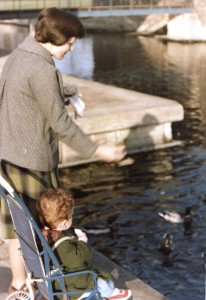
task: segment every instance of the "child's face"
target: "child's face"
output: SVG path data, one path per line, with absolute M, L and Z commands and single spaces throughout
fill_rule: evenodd
M 66 230 L 70 228 L 72 224 L 72 216 L 70 215 L 68 220 L 65 220 L 63 221 L 59 224 L 58 225 L 56 229 L 57 230 Z

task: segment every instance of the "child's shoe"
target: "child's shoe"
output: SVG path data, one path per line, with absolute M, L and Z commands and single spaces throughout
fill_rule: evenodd
M 109 297 L 103 299 L 106 300 L 126 300 L 130 298 L 132 294 L 131 290 L 127 289 L 126 290 L 120 289 L 115 289 L 115 293 L 113 293 L 113 295 Z

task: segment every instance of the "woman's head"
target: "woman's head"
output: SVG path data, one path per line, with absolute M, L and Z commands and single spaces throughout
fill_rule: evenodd
M 58 189 L 50 189 L 41 196 L 37 203 L 37 209 L 39 214 L 39 218 L 42 226 L 46 226 L 52 229 L 57 229 L 60 223 L 67 221 L 72 220 L 72 217 L 74 205 L 74 200 L 71 194 L 61 189 L 57 188 Z
M 35 33 L 34 37 L 37 42 L 45 44 L 46 43 L 50 43 L 54 45 L 59 46 L 66 44 L 71 38 L 80 38 L 84 37 L 85 33 L 83 26 L 80 20 L 73 14 L 57 8 L 53 7 L 54 8 L 47 8 L 41 11 L 39 14 L 35 29 Z

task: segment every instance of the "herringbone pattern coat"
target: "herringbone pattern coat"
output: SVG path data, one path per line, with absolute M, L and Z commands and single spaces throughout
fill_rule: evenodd
M 58 140 L 62 141 L 85 157 L 90 157 L 97 147 L 90 139 L 72 120 L 64 106 L 63 83 L 61 73 L 57 70 L 50 54 L 46 49 L 36 42 L 33 37 L 29 37 L 13 51 L 7 60 L 4 66 L 0 82 L 0 159 L 4 159 L 22 167 L 30 169 L 48 172 L 57 167 L 59 161 Z

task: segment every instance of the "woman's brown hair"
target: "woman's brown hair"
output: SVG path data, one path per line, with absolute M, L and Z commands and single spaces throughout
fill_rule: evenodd
M 74 202 L 73 196 L 69 193 L 59 188 L 55 188 L 57 189 L 50 189 L 42 195 L 38 201 L 37 202 L 37 210 L 39 214 L 40 225 L 43 227 L 46 226 L 51 229 L 55 229 L 62 221 L 67 220 L 71 217 L 72 217 L 73 212 Z
M 60 46 L 68 42 L 71 37 L 80 38 L 84 37 L 85 33 L 84 27 L 79 19 L 73 14 L 57 8 L 53 7 L 54 8 L 47 8 L 41 11 L 39 14 L 35 29 L 35 33 L 34 37 L 37 42 L 44 43 L 50 43 L 57 46 Z

